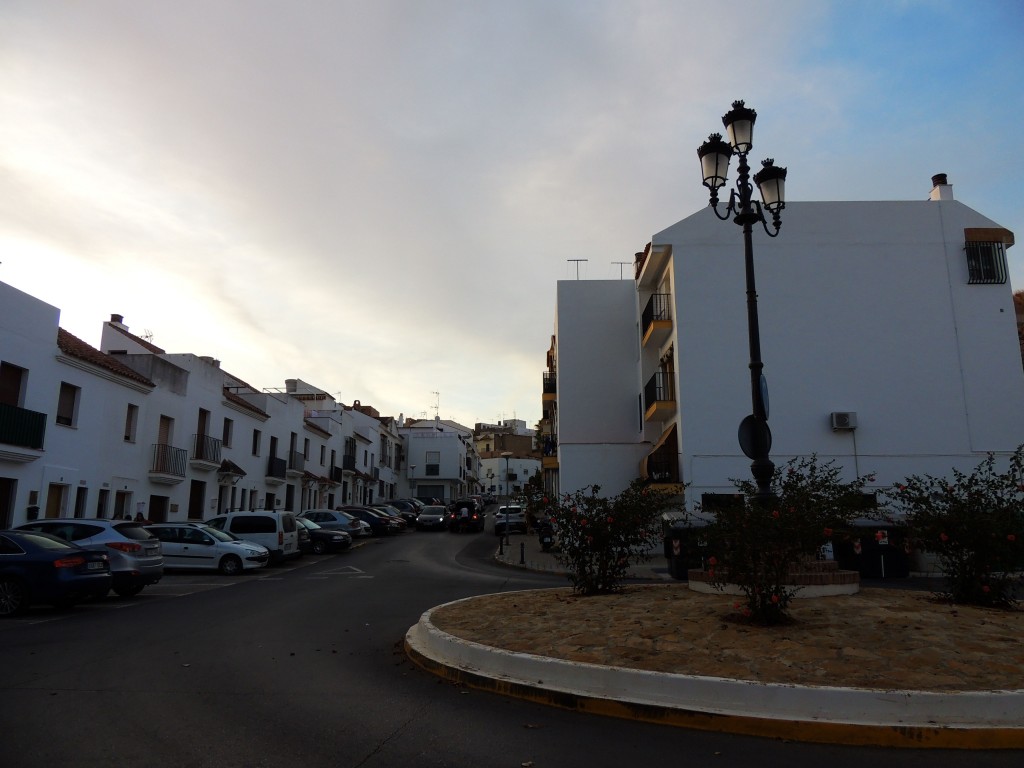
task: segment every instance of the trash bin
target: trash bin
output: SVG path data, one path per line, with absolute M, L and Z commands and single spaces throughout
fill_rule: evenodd
M 703 568 L 707 545 L 702 529 L 707 525 L 706 521 L 683 519 L 666 520 L 664 522 L 664 550 L 670 576 L 678 580 L 688 580 L 688 570 L 696 568 Z
M 857 521 L 847 537 L 836 543 L 835 554 L 841 569 L 858 571 L 862 578 L 887 580 L 908 578 L 910 574 L 910 540 L 905 526 L 889 521 L 868 521 Z

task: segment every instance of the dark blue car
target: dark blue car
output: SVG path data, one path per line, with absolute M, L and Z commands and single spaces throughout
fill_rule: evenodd
M 398 532 L 398 524 L 390 519 L 390 516 L 382 512 L 364 507 L 356 506 L 344 506 L 341 510 L 371 525 L 372 536 L 382 536 L 392 534 Z
M 39 532 L 0 530 L 0 616 L 11 616 L 24 612 L 33 604 L 44 603 L 63 608 L 69 607 L 88 597 L 106 595 L 112 584 L 108 557 L 105 553 L 83 549 L 73 544 L 51 535 Z

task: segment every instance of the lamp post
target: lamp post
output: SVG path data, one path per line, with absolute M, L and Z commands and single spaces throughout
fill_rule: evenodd
M 739 442 L 744 454 L 752 460 L 751 470 L 757 485 L 757 501 L 768 504 L 774 496 L 770 488 L 775 466 L 770 459 L 771 433 L 767 423 L 769 412 L 767 384 L 763 373 L 753 259 L 752 230 L 754 223 L 760 223 L 769 237 L 777 237 L 781 224 L 780 212 L 785 208 L 784 189 L 787 169 L 775 166 L 772 158 L 763 161 L 761 170 L 753 175 L 753 182 L 758 185 L 763 203 L 753 199 L 747 155 L 752 148 L 752 135 L 757 113 L 741 100 L 733 102 L 731 110 L 722 118 L 728 138 L 728 143 L 716 132 L 698 149 L 704 185 L 710 189 L 710 204 L 719 220 L 731 218 L 743 231 L 747 305 L 750 383 L 753 413 L 742 420 L 739 430 Z M 734 152 L 739 156 L 738 178 L 724 213 L 718 211 L 718 189 L 726 185 L 729 161 Z M 772 215 L 771 230 L 765 217 L 765 209 Z
M 409 470 L 409 476 L 410 496 L 416 499 L 415 474 L 416 465 L 410 465 Z
M 509 541 L 509 506 L 511 502 L 511 488 L 509 462 L 513 454 L 507 451 L 500 454 L 505 459 L 506 467 L 505 481 L 506 487 L 505 516 L 504 538 L 506 545 Z

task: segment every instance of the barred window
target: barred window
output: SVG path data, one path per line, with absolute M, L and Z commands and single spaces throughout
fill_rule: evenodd
M 965 246 L 969 276 L 969 284 L 1005 284 L 1007 280 L 1007 266 L 1004 245 L 1000 242 L 967 242 Z

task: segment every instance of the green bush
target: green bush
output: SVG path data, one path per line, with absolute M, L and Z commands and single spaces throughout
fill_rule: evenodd
M 742 495 L 741 502 L 714 511 L 715 518 L 706 529 L 709 556 L 707 563 L 710 583 L 719 590 L 732 583 L 741 589 L 747 601 L 742 611 L 752 623 L 771 625 L 787 620 L 787 607 L 797 590 L 788 583 L 790 573 L 803 561 L 815 558 L 822 546 L 848 528 L 853 519 L 865 514 L 863 487 L 874 478 L 868 475 L 847 483 L 840 480 L 841 470 L 831 461 L 821 464 L 816 456 L 794 458 L 783 467 L 776 467 L 772 480 L 773 499 L 767 504 L 756 499 L 757 488 L 751 480 L 733 480 Z
M 891 507 L 905 516 L 916 547 L 937 556 L 940 567 L 947 580 L 945 596 L 957 603 L 1008 607 L 1016 603 L 1021 583 L 1020 569 L 1024 563 L 1024 445 L 1010 457 L 1007 471 L 997 471 L 995 455 L 991 454 L 969 475 L 954 469 L 950 477 L 912 476 L 886 493 Z
M 668 491 L 646 487 L 643 481 L 636 480 L 619 495 L 610 499 L 599 495 L 600 487 L 593 485 L 562 497 L 552 515 L 557 529 L 559 545 L 558 559 L 567 569 L 574 592 L 584 595 L 618 592 L 632 564 L 646 559 L 653 546 L 661 539 L 661 514 L 680 505 L 680 499 Z

